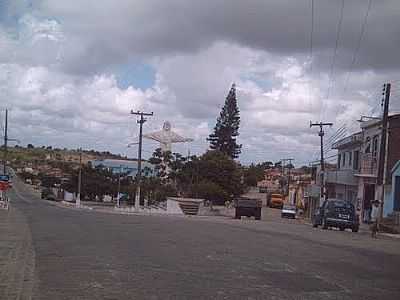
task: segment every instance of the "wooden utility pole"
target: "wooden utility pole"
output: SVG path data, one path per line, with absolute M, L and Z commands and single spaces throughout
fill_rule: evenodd
M 7 171 L 7 161 L 8 147 L 8 143 L 9 141 L 13 141 L 19 143 L 19 140 L 15 139 L 12 139 L 8 137 L 8 109 L 6 109 L 5 112 L 5 121 L 4 132 L 3 159 L 3 174 L 6 175 Z
M 140 116 L 140 118 L 137 122 L 139 125 L 139 137 L 138 158 L 138 170 L 136 178 L 137 182 L 137 188 L 135 200 L 135 206 L 136 210 L 139 210 L 140 206 L 141 186 L 141 173 L 142 147 L 142 136 L 143 134 L 142 129 L 143 125 L 146 121 L 147 120 L 143 117 L 146 116 L 153 116 L 153 112 L 149 113 L 142 112 L 138 111 L 134 112 L 135 111 L 131 110 L 131 114 Z
M 382 123 L 381 140 L 378 169 L 377 184 L 381 186 L 380 203 L 381 208 L 380 211 L 380 220 L 382 220 L 383 216 L 384 196 L 385 192 L 385 188 L 387 173 L 387 148 L 388 130 L 387 132 L 388 125 L 389 103 L 391 87 L 391 83 L 386 83 L 383 88 L 383 95 L 385 96 L 383 104 L 384 109 L 383 114 Z
M 3 172 L 4 176 L 6 174 L 7 156 L 7 152 L 8 132 L 8 111 L 6 108 L 5 113 L 5 121 L 4 138 L 4 149 L 3 166 Z
M 325 172 L 324 157 L 323 140 L 324 134 L 323 127 L 326 126 L 331 126 L 334 124 L 332 123 L 323 123 L 322 121 L 318 123 L 312 123 L 310 120 L 310 128 L 314 126 L 316 126 L 320 127 L 320 130 L 318 134 L 320 137 L 320 146 L 321 156 L 320 160 L 321 168 L 321 199 L 324 201 L 326 199 L 325 180 Z
M 82 174 L 82 148 L 79 148 L 79 166 L 78 183 L 78 193 L 76 201 L 76 207 L 80 207 L 81 193 Z
M 118 181 L 117 196 L 117 207 L 120 207 L 120 193 L 121 179 L 122 165 L 120 165 L 118 177 Z
M 282 167 L 283 171 L 284 169 L 286 161 L 287 163 L 288 161 L 290 165 L 292 165 L 291 162 L 295 159 L 291 158 L 284 158 L 286 159 L 281 159 Z M 292 168 L 288 167 L 287 185 L 287 191 L 288 197 L 289 197 L 290 179 L 290 173 L 291 169 Z M 291 199 L 287 199 L 289 200 Z

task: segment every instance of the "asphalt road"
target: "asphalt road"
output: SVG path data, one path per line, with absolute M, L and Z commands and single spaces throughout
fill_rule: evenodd
M 291 220 L 282 220 L 267 214 L 265 220 L 261 222 L 213 217 L 179 217 L 119 215 L 63 208 L 35 198 L 16 183 L 16 192 L 12 193 L 14 211 L 23 215 L 30 229 L 34 255 L 34 287 L 32 291 L 34 299 L 282 299 L 400 299 L 400 241 L 384 239 L 373 240 L 366 234 L 317 229 Z

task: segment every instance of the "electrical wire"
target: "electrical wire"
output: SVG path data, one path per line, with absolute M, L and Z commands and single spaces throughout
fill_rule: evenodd
M 310 112 L 312 109 L 312 93 L 311 88 L 312 84 L 313 66 L 313 44 L 314 24 L 314 0 L 311 0 L 311 19 L 310 38 L 310 76 L 308 85 L 309 99 Z
M 335 139 L 336 139 L 337 136 L 342 134 L 342 133 L 347 131 L 346 124 L 343 124 L 333 135 L 329 137 L 326 143 L 330 143 L 331 142 Z
M 5 134 L 5 129 L 3 123 L 3 115 L 1 111 L 0 116 L 0 121 L 1 135 L 4 136 Z
M 349 71 L 347 73 L 343 93 L 345 94 L 347 90 L 348 84 L 350 77 L 350 75 L 356 63 L 358 54 L 361 47 L 361 43 L 366 30 L 366 26 L 368 18 L 371 8 L 372 4 L 372 0 L 369 0 L 367 10 L 363 20 L 360 33 L 356 47 L 354 52 L 353 55 Z
M 339 21 L 338 22 L 336 36 L 335 46 L 332 59 L 331 65 L 330 67 L 329 80 L 327 93 L 326 100 L 328 100 L 330 96 L 330 92 L 333 84 L 334 72 L 334 68 L 336 60 L 338 47 L 341 31 L 343 19 L 344 11 L 344 5 L 345 1 L 343 0 L 342 0 L 341 4 Z

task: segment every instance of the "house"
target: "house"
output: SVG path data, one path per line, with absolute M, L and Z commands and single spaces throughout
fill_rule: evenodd
M 337 168 L 327 170 L 326 172 L 325 179 L 328 197 L 342 199 L 351 202 L 357 207 L 358 179 L 355 174 L 359 173 L 360 165 L 360 154 L 363 141 L 363 136 L 361 131 L 344 138 L 332 144 L 332 149 L 338 150 Z
M 266 188 L 268 192 L 277 192 L 281 190 L 281 186 L 280 181 L 282 177 L 282 171 L 279 169 L 266 169 L 264 172 L 264 179 L 256 184 L 259 187 Z
M 89 162 L 94 168 L 98 167 L 102 167 L 109 170 L 114 174 L 128 174 L 128 177 L 134 178 L 138 171 L 138 162 L 135 160 L 129 160 L 107 159 L 100 160 L 93 160 Z M 145 176 L 151 176 L 154 171 L 154 166 L 146 161 L 142 161 L 142 174 Z
M 390 195 L 389 200 L 384 203 L 384 211 L 387 215 L 391 214 L 395 214 L 397 215 L 397 219 L 399 219 L 400 213 L 400 160 L 398 160 L 394 166 L 391 171 L 391 191 Z
M 358 179 L 358 191 L 357 195 L 363 211 L 370 206 L 371 200 L 377 199 L 381 199 L 382 192 L 384 192 L 384 203 L 391 201 L 392 185 L 392 176 L 391 172 L 395 166 L 396 162 L 400 159 L 400 114 L 396 114 L 388 117 L 388 129 L 386 153 L 383 167 L 385 171 L 384 178 L 384 189 L 377 183 L 378 175 L 380 149 L 382 134 L 381 135 L 382 127 L 381 129 L 382 121 L 379 119 L 371 119 L 367 121 L 363 121 L 360 126 L 362 130 L 362 142 L 360 154 L 360 167 L 358 173 L 354 174 Z M 384 217 L 392 212 L 389 206 L 384 205 Z

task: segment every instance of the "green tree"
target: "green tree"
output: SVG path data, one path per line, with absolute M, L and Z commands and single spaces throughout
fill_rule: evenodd
M 173 154 L 169 151 L 162 151 L 161 148 L 157 148 L 153 153 L 152 157 L 149 160 L 150 163 L 154 165 L 155 174 L 163 183 L 167 183 L 168 179 L 168 169 L 170 166 L 173 159 Z
M 95 200 L 97 195 L 101 200 L 105 194 L 111 195 L 115 194 L 116 190 L 116 176 L 112 174 L 112 172 L 106 169 L 99 167 L 93 168 L 85 164 L 82 168 L 82 178 L 81 195 L 83 199 Z M 71 180 L 66 183 L 63 187 L 70 192 L 77 193 L 78 187 L 77 185 L 78 181 L 78 169 L 76 169 L 71 172 L 72 173 Z
M 269 169 L 273 168 L 274 164 L 272 161 L 267 161 L 260 164 L 260 165 L 265 171 L 265 169 Z
M 285 168 L 290 169 L 294 169 L 294 165 L 290 163 L 286 165 L 285 164 Z
M 310 174 L 311 172 L 311 168 L 307 166 L 305 166 L 305 165 L 300 168 L 305 174 Z
M 214 132 L 210 134 L 207 140 L 210 142 L 210 148 L 213 150 L 218 150 L 225 154 L 234 159 L 238 157 L 241 152 L 241 146 L 243 145 L 238 145 L 236 139 L 239 134 L 238 129 L 239 131 L 240 118 L 238 106 L 237 104 L 235 84 L 233 84 L 229 92 L 224 105 L 217 120 L 217 122 L 214 128 Z
M 208 151 L 200 157 L 198 169 L 198 176 L 199 174 L 198 182 L 203 184 L 207 183 L 215 191 L 214 195 L 208 193 L 207 197 L 215 203 L 222 204 L 227 200 L 229 200 L 240 195 L 244 192 L 244 185 L 242 181 L 242 168 L 230 157 L 220 151 Z
M 244 183 L 248 186 L 257 186 L 257 183 L 262 180 L 264 179 L 264 169 L 265 169 L 262 164 L 258 164 L 258 165 L 251 164 L 249 167 L 244 170 Z

